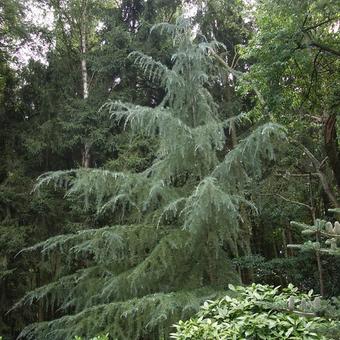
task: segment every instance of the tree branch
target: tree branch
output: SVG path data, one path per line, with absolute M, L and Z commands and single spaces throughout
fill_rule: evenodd
M 334 193 L 329 184 L 325 174 L 321 171 L 322 166 L 324 162 L 320 162 L 305 146 L 300 144 L 300 146 L 310 159 L 320 179 L 321 185 L 322 183 L 323 188 L 334 207 L 339 207 L 339 204 Z
M 302 206 L 310 210 L 312 210 L 312 207 L 307 204 L 297 201 L 293 200 L 291 200 L 285 197 L 280 194 L 276 193 L 272 193 L 268 194 L 264 194 L 263 196 L 276 196 L 290 203 Z
M 338 56 L 336 57 L 340 57 L 340 51 L 333 49 L 333 48 L 323 44 L 315 41 L 311 41 L 309 45 L 309 46 L 318 48 L 323 51 L 325 51 L 329 53 Z
M 225 62 L 215 51 L 211 50 L 211 51 L 213 55 L 219 63 L 227 69 L 232 75 L 236 77 L 240 77 L 244 75 L 244 73 L 236 70 L 229 66 L 228 63 Z M 257 88 L 252 82 L 251 84 L 259 100 L 262 105 L 265 105 L 265 102 L 261 94 Z
M 333 17 L 328 19 L 324 21 L 313 25 L 302 29 L 304 30 L 302 31 L 308 31 L 314 29 L 315 29 L 332 21 L 337 20 L 339 19 L 338 15 L 337 17 Z

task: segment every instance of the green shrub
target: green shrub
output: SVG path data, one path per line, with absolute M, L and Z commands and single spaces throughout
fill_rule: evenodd
M 320 327 L 333 327 L 336 322 L 320 317 L 315 316 L 316 304 L 320 299 L 313 296 L 312 291 L 307 294 L 299 292 L 292 284 L 281 290 L 277 287 L 265 285 L 254 284 L 248 287 L 229 287 L 234 293 L 233 297 L 228 295 L 218 301 L 206 301 L 196 316 L 187 321 L 181 321 L 174 327 L 178 330 L 170 336 L 174 339 L 203 339 L 207 340 L 218 339 L 288 339 L 328 339 L 315 330 Z
M 95 337 L 90 339 L 91 340 L 109 340 L 108 334 L 104 335 L 99 335 Z M 83 340 L 83 338 L 78 336 L 76 336 L 74 340 Z

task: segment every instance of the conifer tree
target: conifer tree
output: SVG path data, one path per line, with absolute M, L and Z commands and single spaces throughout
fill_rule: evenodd
M 316 256 L 316 260 L 318 269 L 319 278 L 320 294 L 325 297 L 325 294 L 322 263 L 321 260 L 321 255 L 324 254 L 338 256 L 340 255 L 340 249 L 338 245 L 340 238 L 340 223 L 337 221 L 334 222 L 334 227 L 330 221 L 328 221 L 317 219 L 313 221 L 315 225 L 310 225 L 293 221 L 292 220 L 291 224 L 296 226 L 302 230 L 303 235 L 311 235 L 315 237 L 315 241 L 314 242 L 310 240 L 301 244 L 288 244 L 287 247 L 292 248 L 300 249 L 303 251 L 307 251 L 314 252 Z M 339 214 L 340 209 L 331 209 L 329 210 Z
M 222 71 L 215 63 L 216 52 L 224 46 L 215 41 L 208 42 L 202 37 L 194 34 L 188 20 L 180 18 L 175 25 L 158 24 L 152 29 L 171 34 L 176 51 L 172 56 L 172 68 L 138 52 L 132 53 L 131 57 L 149 79 L 164 89 L 165 95 L 161 103 L 154 108 L 114 101 L 106 103 L 102 109 L 109 110 L 112 118 L 135 134 L 142 134 L 157 139 L 158 147 L 152 166 L 139 173 L 83 168 L 47 173 L 40 176 L 37 187 L 52 184 L 66 188 L 68 196 L 84 197 L 86 206 L 96 205 L 98 213 L 118 212 L 124 224 L 84 230 L 74 234 L 56 236 L 25 250 L 40 250 L 48 259 L 57 253 L 62 264 L 58 279 L 27 294 L 16 306 L 31 304 L 38 300 L 44 302 L 46 308 L 59 306 L 60 318 L 33 324 L 23 330 L 21 336 L 30 339 L 68 339 L 77 335 L 89 337 L 101 333 L 108 333 L 115 339 L 158 339 L 167 338 L 172 324 L 177 320 L 192 315 L 204 300 L 219 295 L 228 283 L 237 283 L 239 279 L 228 258 L 247 246 L 246 237 L 249 232 L 242 223 L 241 206 L 255 207 L 249 199 L 251 178 L 259 176 L 267 159 L 274 159 L 275 142 L 284 139 L 284 133 L 279 126 L 269 123 L 256 127 L 230 151 L 226 147 L 226 133 L 231 124 L 243 124 L 244 114 L 225 121 L 220 118 L 218 105 L 209 91 L 210 86 L 218 83 Z

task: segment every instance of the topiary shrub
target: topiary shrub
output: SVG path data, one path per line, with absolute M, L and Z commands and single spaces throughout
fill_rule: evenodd
M 307 294 L 299 292 L 292 284 L 287 288 L 281 289 L 266 285 L 254 284 L 248 287 L 235 287 L 228 285 L 232 293 L 219 300 L 205 302 L 196 316 L 187 321 L 180 321 L 175 327 L 177 331 L 171 334 L 171 339 L 203 339 L 207 340 L 218 339 L 266 339 L 330 339 L 316 330 L 321 327 L 334 327 L 335 322 L 323 317 L 318 317 L 315 313 L 321 298 L 313 296 L 312 290 Z

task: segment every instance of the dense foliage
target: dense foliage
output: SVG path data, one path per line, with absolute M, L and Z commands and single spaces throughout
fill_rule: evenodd
M 206 301 L 195 317 L 185 322 L 180 322 L 175 326 L 177 331 L 171 335 L 173 339 L 328 339 L 317 330 L 321 327 L 334 327 L 334 322 L 322 317 L 307 317 L 308 312 L 313 311 L 315 299 L 311 290 L 308 294 L 299 292 L 296 288 L 291 285 L 281 290 L 277 287 L 252 284 L 251 286 L 245 288 L 229 286 L 230 290 L 236 294 L 236 296 L 231 296 L 227 295 L 221 299 L 216 301 Z M 287 305 L 287 301 L 294 301 L 294 305 L 290 310 Z
M 339 109 L 339 2 L 334 0 L 272 0 L 254 1 L 232 0 L 31 0 L 5 0 L 0 3 L 0 334 L 5 340 L 17 337 L 39 339 L 89 338 L 104 334 L 121 339 L 167 339 L 177 321 L 189 319 L 204 301 L 224 297 L 228 283 L 258 283 L 286 287 L 291 282 L 304 292 L 312 289 L 327 298 L 340 296 L 340 265 L 338 229 L 340 188 Z M 337 302 L 326 307 L 338 319 Z
M 136 215 L 136 219 L 149 220 L 153 225 L 116 226 L 98 229 L 85 230 L 75 235 L 64 235 L 55 237 L 37 245 L 29 250 L 40 249 L 52 259 L 59 251 L 68 256 L 67 262 L 72 263 L 80 255 L 87 260 L 79 272 L 73 273 L 73 268 L 65 269 L 56 281 L 41 287 L 25 296 L 17 305 L 32 303 L 35 299 L 44 301 L 48 307 L 52 301 L 58 301 L 65 313 L 71 308 L 77 313 L 56 320 L 37 324 L 24 330 L 22 336 L 47 339 L 52 332 L 55 338 L 67 338 L 77 334 L 97 334 L 107 319 L 111 320 L 103 330 L 117 337 L 137 338 L 146 333 L 151 338 L 165 337 L 174 319 L 193 309 L 210 294 L 216 294 L 227 282 L 238 282 L 236 273 L 227 259 L 229 253 L 234 255 L 250 246 L 242 236 L 242 224 L 238 224 L 241 205 L 253 205 L 244 197 L 249 178 L 261 175 L 261 167 L 266 158 L 274 159 L 273 143 L 285 137 L 280 127 L 270 123 L 258 127 L 229 152 L 223 152 L 225 137 L 224 129 L 229 128 L 230 122 L 241 118 L 223 120 L 218 111 L 218 105 L 206 87 L 209 82 L 217 81 L 219 73 L 212 63 L 219 43 L 197 42 L 191 31 L 190 22 L 180 17 L 175 25 L 164 24 L 153 27 L 170 32 L 176 50 L 172 57 L 173 65 L 171 69 L 147 56 L 137 53 L 132 55 L 148 76 L 165 88 L 165 96 L 161 103 L 153 108 L 111 101 L 107 105 L 113 118 L 130 126 L 133 133 L 142 133 L 151 138 L 158 138 L 158 149 L 151 166 L 141 172 L 120 172 L 104 169 L 86 169 L 52 172 L 39 176 L 38 187 L 52 183 L 70 188 L 66 195 L 84 197 L 88 205 L 95 202 L 98 213 L 104 213 L 108 210 L 121 212 L 121 220 L 126 215 Z M 125 323 L 121 323 L 121 315 L 125 316 Z

